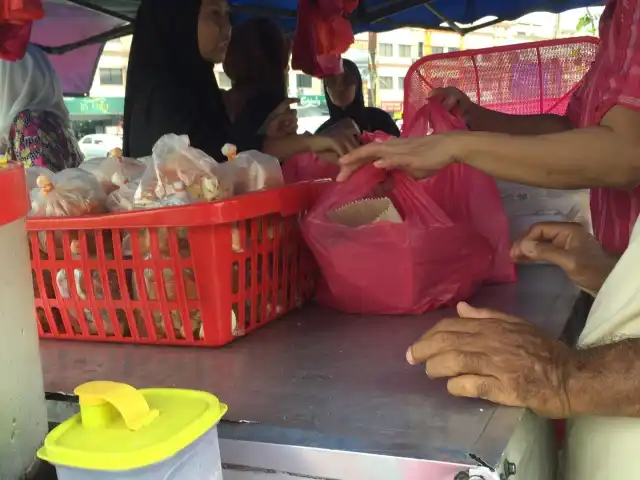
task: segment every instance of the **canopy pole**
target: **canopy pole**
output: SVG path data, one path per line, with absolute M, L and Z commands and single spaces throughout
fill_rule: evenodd
M 453 21 L 448 19 L 446 16 L 441 13 L 434 7 L 430 4 L 431 2 L 424 3 L 424 7 L 443 22 L 448 24 L 452 30 L 462 36 L 465 34 L 464 30 Z
M 134 24 L 127 24 L 87 38 L 79 41 L 58 46 L 47 46 L 36 44 L 36 45 L 48 54 L 55 55 L 61 55 L 73 50 L 93 44 L 100 44 L 121 37 L 132 34 L 134 28 Z

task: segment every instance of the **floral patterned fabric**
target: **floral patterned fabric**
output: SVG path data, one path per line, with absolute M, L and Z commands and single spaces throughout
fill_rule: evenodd
M 48 168 L 55 173 L 64 169 L 77 167 L 83 160 L 82 155 L 76 140 L 73 135 L 61 120 L 57 114 L 46 111 L 30 111 L 26 110 L 17 115 L 10 129 L 6 155 L 7 153 L 8 160 L 20 161 L 27 166 L 39 166 Z

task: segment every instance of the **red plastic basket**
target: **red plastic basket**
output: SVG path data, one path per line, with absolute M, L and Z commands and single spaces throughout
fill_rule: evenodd
M 324 182 L 309 182 L 237 197 L 225 201 L 154 210 L 147 210 L 99 216 L 71 218 L 31 218 L 27 220 L 39 332 L 42 338 L 201 346 L 221 346 L 269 322 L 304 303 L 314 292 L 317 268 L 301 237 L 298 220 L 311 206 L 324 186 Z
M 598 39 L 593 37 L 577 37 L 444 53 L 423 57 L 412 65 L 405 76 L 403 126 L 411 125 L 420 108 L 426 103 L 429 93 L 436 88 L 452 86 L 463 91 L 475 102 L 488 108 L 506 113 L 525 115 L 547 113 L 564 114 L 571 95 L 594 60 L 598 47 Z

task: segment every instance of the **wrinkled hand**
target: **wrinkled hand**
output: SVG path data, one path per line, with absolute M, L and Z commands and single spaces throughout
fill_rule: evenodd
M 337 163 L 339 159 L 360 146 L 360 132 L 355 123 L 351 119 L 347 119 L 338 123 L 320 134 L 312 135 L 309 136 L 309 142 L 310 150 L 315 153 L 322 159 L 333 163 Z
M 449 132 L 442 134 L 389 140 L 384 142 L 374 142 L 359 148 L 340 159 L 341 169 L 336 181 L 344 181 L 364 165 L 371 163 L 377 168 L 392 169 L 403 169 L 416 178 L 424 178 L 458 160 L 458 139 L 461 132 Z
M 432 90 L 429 94 L 429 98 L 433 98 L 440 101 L 444 108 L 450 111 L 457 108 L 460 112 L 465 121 L 472 112 L 476 105 L 464 92 L 454 87 L 445 87 L 443 88 L 439 88 Z
M 290 98 L 279 104 L 268 117 L 261 129 L 261 133 L 263 133 L 270 138 L 278 138 L 296 134 L 298 126 L 297 119 L 297 111 L 289 107 L 293 104 L 297 103 L 299 100 L 294 98 Z
M 347 118 L 340 121 L 323 131 L 320 135 L 331 137 L 348 146 L 350 151 L 357 148 L 361 145 L 360 141 L 361 133 L 357 125 L 352 119 Z
M 426 374 L 431 378 L 449 378 L 447 386 L 449 392 L 455 396 L 480 398 L 508 406 L 526 407 L 541 415 L 551 418 L 567 418 L 570 414 L 570 406 L 565 383 L 565 369 L 576 353 L 565 345 L 551 338 L 534 326 L 521 319 L 495 311 L 474 308 L 465 303 L 459 303 L 458 309 L 459 318 L 450 318 L 441 321 L 407 350 L 407 359 L 410 364 L 426 363 Z
M 511 251 L 511 255 L 514 261 L 522 263 L 533 261 L 545 261 L 556 265 L 563 269 L 570 279 L 585 291 L 594 295 L 598 292 L 616 264 L 617 259 L 604 251 L 602 247 L 588 231 L 581 225 L 577 223 L 548 222 L 535 224 L 516 241 Z

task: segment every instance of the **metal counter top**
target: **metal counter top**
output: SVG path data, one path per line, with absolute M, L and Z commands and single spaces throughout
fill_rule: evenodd
M 419 316 L 395 317 L 349 316 L 311 305 L 219 350 L 41 341 L 41 351 L 46 391 L 71 393 L 76 385 L 91 380 L 101 379 L 125 382 L 138 387 L 179 387 L 211 391 L 230 406 L 227 421 L 219 427 L 224 462 L 251 467 L 286 471 L 322 478 L 344 478 L 345 469 L 355 472 L 347 478 L 446 478 L 424 474 L 425 461 L 444 472 L 444 464 L 471 465 L 469 451 L 496 466 L 525 410 L 499 407 L 480 400 L 458 399 L 447 395 L 445 382 L 429 380 L 421 368 L 408 366 L 404 352 L 413 341 L 451 311 L 438 311 Z M 523 266 L 518 284 L 484 287 L 471 303 L 523 316 L 558 338 L 564 326 L 578 292 L 560 270 L 550 266 Z M 399 473 L 378 475 L 383 470 Z

